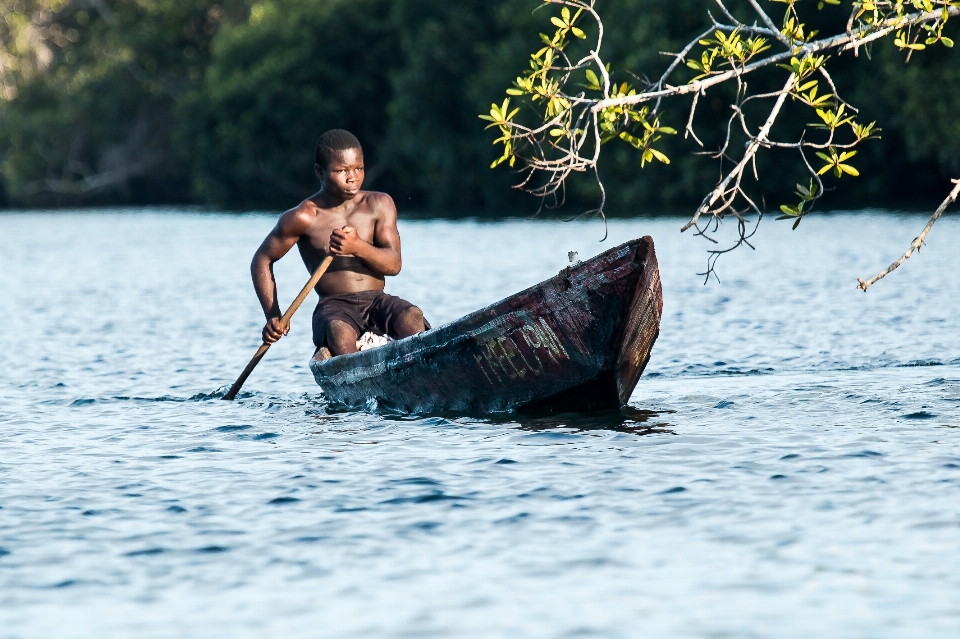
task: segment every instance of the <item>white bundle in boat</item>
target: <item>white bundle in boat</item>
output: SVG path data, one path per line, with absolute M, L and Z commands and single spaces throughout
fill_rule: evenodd
M 378 335 L 370 332 L 366 332 L 357 340 L 356 344 L 359 351 L 362 351 L 388 344 L 392 339 L 384 335 Z

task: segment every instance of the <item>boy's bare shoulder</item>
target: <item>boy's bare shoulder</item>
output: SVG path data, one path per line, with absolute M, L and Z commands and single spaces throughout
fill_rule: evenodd
M 387 193 L 375 191 L 360 191 L 364 198 L 365 202 L 374 213 L 385 215 L 396 215 L 396 208 L 392 197 Z
M 281 215 L 278 221 L 278 227 L 284 235 L 302 235 L 312 225 L 321 209 L 313 202 L 308 198 L 296 206 L 288 210 Z

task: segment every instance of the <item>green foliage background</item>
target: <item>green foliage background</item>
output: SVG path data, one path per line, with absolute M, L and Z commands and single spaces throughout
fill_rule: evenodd
M 334 126 L 353 130 L 365 145 L 369 187 L 391 192 L 400 207 L 460 214 L 533 212 L 539 202 L 508 187 L 518 180 L 507 168 L 487 169 L 498 153 L 477 115 L 487 111 L 524 67 L 550 17 L 536 0 L 224 0 L 0 0 L 0 205 L 21 206 L 191 202 L 232 209 L 285 209 L 313 192 L 312 148 L 319 133 Z M 940 46 L 914 55 L 908 65 L 890 42 L 880 42 L 868 56 L 838 58 L 831 67 L 843 95 L 862 110 L 861 121 L 877 120 L 884 137 L 863 145 L 857 162 L 862 175 L 827 196 L 824 206 L 922 206 L 941 199 L 960 170 L 960 54 Z M 640 166 L 640 156 L 624 143 L 605 146 L 602 170 L 610 214 L 684 210 L 700 200 L 717 179 L 718 165 L 691 153 L 700 149 L 680 135 L 666 145 L 674 164 Z M 606 24 L 605 55 L 618 68 L 654 77 L 667 65 L 659 51 L 678 50 L 708 24 L 704 0 L 602 0 L 597 4 Z M 790 159 L 767 151 L 760 155 L 760 176 L 769 201 L 792 190 L 796 175 Z M 719 91 L 701 102 L 696 131 L 710 147 L 730 111 L 725 96 Z M 596 185 L 585 177 L 572 181 L 565 210 L 572 214 L 596 204 Z M 669 112 L 663 122 L 682 130 L 687 113 Z

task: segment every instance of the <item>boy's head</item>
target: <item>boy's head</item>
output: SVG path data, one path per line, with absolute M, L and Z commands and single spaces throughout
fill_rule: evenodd
M 340 159 L 340 154 L 349 149 L 356 149 L 362 158 L 362 148 L 359 141 L 354 135 L 347 131 L 342 129 L 334 129 L 326 132 L 321 135 L 317 142 L 315 150 L 315 163 L 322 170 L 329 168 L 330 163 L 337 159 Z
M 364 173 L 362 148 L 357 138 L 347 131 L 340 129 L 326 131 L 319 139 L 315 151 L 315 174 L 321 181 L 324 191 L 332 195 L 346 199 L 352 199 L 359 191 L 363 182 Z

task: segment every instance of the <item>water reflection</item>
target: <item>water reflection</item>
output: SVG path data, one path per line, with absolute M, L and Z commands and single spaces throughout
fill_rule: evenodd
M 617 409 L 587 412 L 565 412 L 529 411 L 484 415 L 449 412 L 421 415 L 397 414 L 383 410 L 361 411 L 350 409 L 331 403 L 326 406 L 327 417 L 314 417 L 316 422 L 347 420 L 353 421 L 366 416 L 378 415 L 383 421 L 410 422 L 428 426 L 469 426 L 478 424 L 498 426 L 534 432 L 559 432 L 580 433 L 594 431 L 611 431 L 636 435 L 675 434 L 670 423 L 656 420 L 664 415 L 674 413 L 672 410 L 654 411 L 627 406 Z
M 615 410 L 584 412 L 554 413 L 525 413 L 521 415 L 514 415 L 502 421 L 495 420 L 491 422 L 506 425 L 512 425 L 521 430 L 538 432 L 549 431 L 562 431 L 579 433 L 593 431 L 611 431 L 635 435 L 668 434 L 676 434 L 669 423 L 657 420 L 663 415 L 672 413 L 675 411 L 655 411 L 640 409 L 630 406 Z
M 672 429 L 672 424 L 657 419 L 676 411 L 671 410 L 653 411 L 627 406 L 617 409 L 583 412 L 556 413 L 545 411 L 526 411 L 483 415 L 453 412 L 433 413 L 429 415 L 417 415 L 399 414 L 377 407 L 359 410 L 330 402 L 325 406 L 326 416 L 322 417 L 314 413 L 314 420 L 319 424 L 324 422 L 362 419 L 365 414 L 369 418 L 374 415 L 387 422 L 413 422 L 426 426 L 468 426 L 476 424 L 483 424 L 536 432 L 552 431 L 576 433 L 605 430 L 634 435 L 676 434 Z

